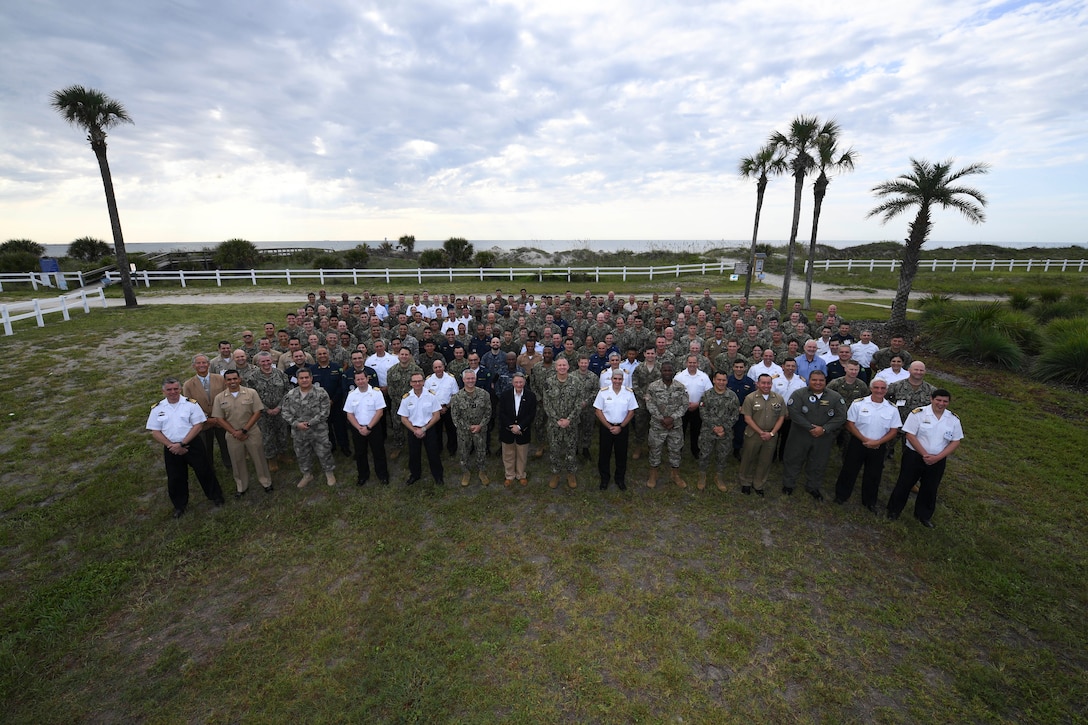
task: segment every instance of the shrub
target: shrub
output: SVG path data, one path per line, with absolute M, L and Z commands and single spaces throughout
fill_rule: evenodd
M 1041 301 L 1032 308 L 1031 313 L 1039 322 L 1044 324 L 1056 319 L 1071 318 L 1079 317 L 1084 315 L 1085 309 L 1083 301 L 1071 298 L 1048 301 Z
M 309 248 L 305 248 L 293 253 L 290 257 L 292 261 L 305 265 L 310 265 L 319 253 L 318 249 Z
M 342 268 L 342 262 L 340 256 L 332 253 L 322 252 L 314 255 L 311 263 L 313 269 L 337 269 Z
M 942 300 L 923 307 L 923 328 L 933 339 L 933 347 L 940 354 L 947 357 L 983 361 L 1014 369 L 1023 364 L 1024 352 L 1038 349 L 1039 335 L 1034 319 L 1028 314 L 1008 309 L 1000 303 L 956 303 Z
M 497 258 L 495 253 L 488 251 L 481 251 L 476 253 L 474 260 L 475 265 L 481 268 L 491 268 L 495 266 Z
M 445 252 L 439 249 L 432 249 L 421 252 L 419 259 L 419 264 L 421 268 L 440 268 L 449 266 Z
M 0 254 L 4 254 L 16 252 L 21 252 L 31 254 L 38 258 L 44 255 L 44 246 L 29 239 L 9 239 L 0 246 Z
M 413 254 L 416 240 L 414 235 L 404 235 L 399 238 L 397 245 L 406 253 L 409 254 Z
M 29 251 L 10 251 L 0 252 L 0 273 L 13 273 L 32 272 L 40 270 L 39 262 L 40 256 Z
M 1046 327 L 1043 348 L 1033 367 L 1033 375 L 1044 381 L 1058 381 L 1082 385 L 1088 383 L 1088 318 L 1081 317 L 1076 319 L 1061 319 L 1053 321 Z
M 259 258 L 259 252 L 253 243 L 247 240 L 235 238 L 219 244 L 215 253 L 215 261 L 218 268 L 233 269 L 251 269 L 256 268 Z
M 1038 295 L 1040 302 L 1045 303 L 1054 303 L 1060 300 L 1064 296 L 1061 289 L 1047 288 L 1040 291 Z
M 384 256 L 389 256 L 393 254 L 395 249 L 393 243 L 386 240 L 378 245 L 378 251 Z
M 357 246 L 345 252 L 343 256 L 348 267 L 358 269 L 365 268 L 369 260 L 370 252 L 369 247 L 364 243 Z
M 450 266 L 457 266 L 469 264 L 474 254 L 474 246 L 464 238 L 452 237 L 443 242 L 443 250 Z
M 87 262 L 94 262 L 110 254 L 111 249 L 107 243 L 103 241 L 92 237 L 87 236 L 75 240 L 70 244 L 67 253 L 68 257 L 74 259 Z
M 1012 309 L 1022 311 L 1027 311 L 1033 304 L 1030 296 L 1026 293 L 1019 291 L 1015 291 L 1009 294 L 1008 303 Z

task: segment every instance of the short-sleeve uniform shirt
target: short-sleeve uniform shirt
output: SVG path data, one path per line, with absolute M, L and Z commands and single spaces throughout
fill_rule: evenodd
M 166 438 L 174 443 L 180 443 L 193 426 L 208 419 L 198 404 L 186 398 L 181 398 L 177 404 L 171 404 L 165 398 L 151 409 L 146 425 L 146 429 L 151 431 L 160 430 Z

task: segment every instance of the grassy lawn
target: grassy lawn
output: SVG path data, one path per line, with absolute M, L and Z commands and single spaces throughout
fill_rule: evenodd
M 1070 293 L 1088 293 L 1088 273 L 1050 271 L 1046 272 L 1004 271 L 970 271 L 926 270 L 923 263 L 912 288 L 912 297 L 928 293 L 982 295 L 1007 295 L 1015 291 L 1033 295 L 1045 290 L 1060 290 Z M 890 290 L 893 296 L 898 283 L 899 271 L 877 270 L 869 273 L 868 269 L 848 271 L 844 269 L 824 271 L 817 268 L 814 279 L 825 284 L 835 284 L 847 288 L 879 289 Z
M 394 486 L 355 488 L 353 463 L 338 457 L 341 485 L 294 488 L 297 471 L 279 470 L 273 495 L 256 492 L 215 511 L 193 481 L 189 513 L 171 520 L 161 454 L 142 427 L 165 374 L 185 375 L 189 356 L 283 311 L 277 305 L 160 307 L 92 312 L 6 339 L 10 375 L 0 386 L 0 573 L 0 693 L 7 722 L 139 721 L 404 722 L 1073 722 L 1088 719 L 1088 525 L 1087 399 L 1008 375 L 928 363 L 951 392 L 968 437 L 946 473 L 933 532 L 906 517 L 895 524 L 874 517 L 855 500 L 845 507 L 780 494 L 773 471 L 767 498 L 665 486 L 598 492 L 593 464 L 583 465 L 578 490 L 548 490 L 542 462 L 531 463 L 529 488 L 457 487 L 456 462 L 446 459 L 448 488 L 402 487 L 404 460 L 392 464 Z M 647 469 L 643 459 L 629 469 L 629 482 L 643 481 Z M 881 500 L 886 500 L 898 465 L 886 469 Z M 692 484 L 697 474 L 687 452 L 683 473 Z M 234 489 L 228 470 L 218 468 L 226 492 Z M 492 458 L 491 477 L 501 481 L 501 463 Z

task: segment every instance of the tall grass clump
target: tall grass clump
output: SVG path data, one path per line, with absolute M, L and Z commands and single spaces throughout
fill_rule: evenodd
M 1062 298 L 1064 294 L 1062 290 L 1054 288 L 1045 288 L 1039 291 L 1038 295 L 1040 302 L 1049 304 L 1057 302 Z
M 1027 293 L 1020 291 L 1014 291 L 1009 294 L 1008 302 L 1009 307 L 1015 310 L 1022 311 L 1026 311 L 1030 309 L 1033 303 L 1032 299 Z
M 1072 319 L 1056 319 L 1046 327 L 1043 348 L 1033 367 L 1033 374 L 1041 380 L 1072 383 L 1080 385 L 1088 384 L 1088 318 L 1081 317 Z
M 1085 314 L 1085 298 L 1081 295 L 1075 295 L 1065 298 L 1048 301 L 1041 298 L 1037 304 L 1032 307 L 1031 313 L 1040 323 L 1045 324 L 1053 320 L 1081 317 Z
M 923 307 L 923 330 L 933 339 L 932 346 L 940 355 L 951 358 L 988 362 L 1010 369 L 1016 369 L 1023 365 L 1025 352 L 1038 349 L 1039 337 L 1036 320 L 1029 314 L 1009 309 L 1000 303 L 951 303 L 943 301 Z

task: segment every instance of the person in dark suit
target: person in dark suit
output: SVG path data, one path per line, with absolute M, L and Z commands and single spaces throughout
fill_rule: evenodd
M 522 486 L 527 486 L 527 475 L 526 470 L 532 425 L 537 409 L 537 400 L 535 394 L 527 388 L 525 374 L 519 371 L 514 373 L 512 387 L 499 395 L 498 405 L 499 436 L 505 473 L 504 484 L 508 488 L 516 477 Z

